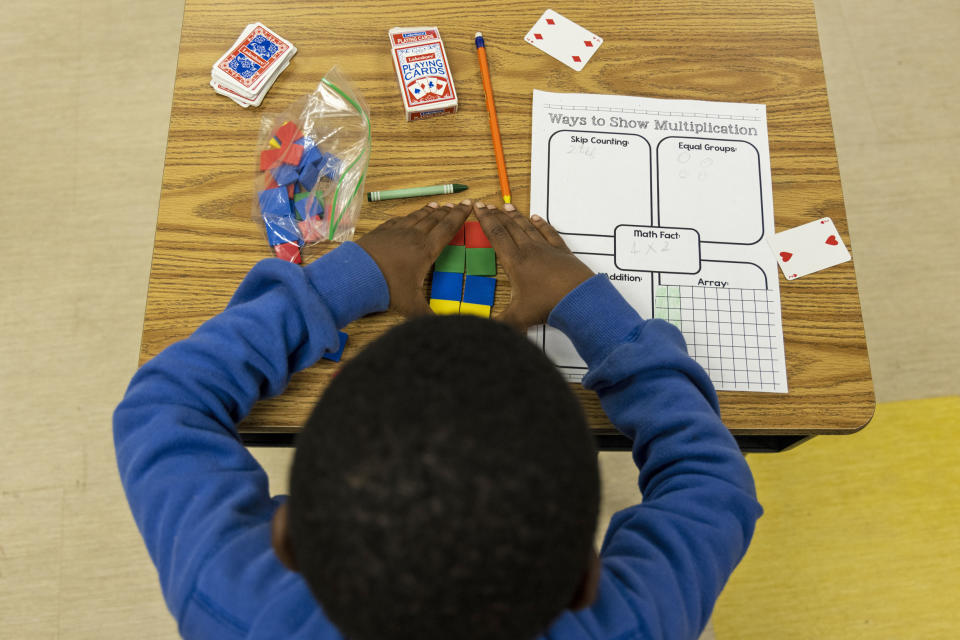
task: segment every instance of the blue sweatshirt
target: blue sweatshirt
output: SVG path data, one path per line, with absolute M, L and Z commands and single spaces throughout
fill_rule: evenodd
M 299 575 L 284 569 L 270 546 L 270 520 L 284 496 L 270 497 L 266 473 L 240 442 L 235 426 L 260 398 L 282 393 L 291 375 L 339 347 L 337 329 L 366 314 L 388 308 L 387 284 L 373 259 L 356 244 L 347 243 L 304 268 L 272 258 L 257 264 L 240 285 L 226 310 L 202 325 L 191 337 L 170 346 L 138 370 L 114 415 L 114 434 L 119 471 L 132 512 L 157 570 L 165 599 L 185 638 L 229 640 L 236 638 L 341 639 Z M 752 476 L 733 438 L 720 420 L 716 394 L 705 372 L 688 356 L 679 330 L 660 320 L 643 321 L 603 276 L 593 277 L 568 294 L 551 313 L 549 323 L 566 333 L 590 368 L 582 384 L 597 392 L 612 423 L 631 440 L 644 502 L 617 513 L 610 522 L 601 551 L 602 570 L 597 601 L 587 610 L 560 614 L 543 636 L 554 640 L 590 638 L 696 638 L 706 624 L 723 585 L 746 550 L 761 509 L 756 500 Z

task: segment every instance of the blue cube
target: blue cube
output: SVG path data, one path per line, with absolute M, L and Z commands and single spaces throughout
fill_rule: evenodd
M 335 362 L 339 362 L 341 358 L 348 339 L 348 334 L 342 331 L 338 331 L 339 347 L 336 352 L 326 352 L 321 357 Z
M 463 279 L 463 274 L 449 272 L 435 271 L 433 275 L 430 298 L 434 299 L 443 300 L 461 301 Z
M 285 185 L 293 183 L 300 177 L 296 166 L 283 163 L 276 168 L 271 169 L 275 181 L 280 185 Z
M 281 215 L 266 213 L 262 214 L 267 234 L 268 242 L 270 246 L 274 246 L 287 243 L 296 243 L 302 246 L 303 242 L 294 220 L 289 213 Z
M 323 159 L 323 154 L 317 147 L 312 144 L 308 145 L 305 145 L 303 153 L 300 160 L 299 167 L 301 170 L 308 165 L 317 165 L 321 163 Z
M 322 202 L 318 199 L 317 194 L 311 194 L 307 197 L 293 201 L 296 211 L 299 215 L 298 219 L 304 220 L 310 217 L 319 216 L 324 212 Z
M 341 160 L 332 154 L 324 154 L 324 160 L 320 167 L 320 177 L 326 177 L 335 182 L 339 177 L 341 166 Z
M 463 298 L 463 302 L 489 306 L 493 306 L 496 286 L 496 278 L 491 277 L 467 275 L 464 282 Z
M 320 170 L 316 164 L 308 164 L 299 171 L 299 181 L 305 190 L 309 191 L 313 189 L 316 185 Z
M 259 192 L 259 203 L 260 209 L 263 214 L 280 215 L 288 215 L 291 211 L 291 206 L 286 187 L 278 187 Z

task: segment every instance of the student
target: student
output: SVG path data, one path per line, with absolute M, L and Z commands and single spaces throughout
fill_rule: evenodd
M 119 472 L 136 521 L 157 568 L 164 596 L 184 638 L 347 638 L 352 640 L 443 639 L 697 638 L 727 578 L 745 553 L 760 511 L 748 466 L 718 414 L 717 396 L 706 374 L 687 354 L 681 334 L 668 322 L 641 319 L 603 275 L 595 275 L 573 255 L 546 221 L 465 201 L 457 206 L 432 204 L 343 245 L 303 268 L 277 259 L 262 260 L 243 280 L 226 310 L 202 325 L 191 337 L 169 347 L 137 371 L 113 418 Z M 235 427 L 258 399 L 282 393 L 291 375 L 338 346 L 337 329 L 364 315 L 390 308 L 414 319 L 390 330 L 344 366 L 326 389 L 299 438 L 291 474 L 291 496 L 270 496 L 265 472 L 240 442 Z M 544 321 L 566 333 L 590 368 L 583 386 L 596 391 L 612 423 L 632 441 L 644 501 L 613 516 L 598 556 L 593 547 L 599 496 L 596 453 L 579 404 L 553 365 L 518 329 Z M 431 316 L 421 288 L 432 262 L 472 211 L 476 214 L 511 282 L 512 300 L 497 322 L 476 318 Z

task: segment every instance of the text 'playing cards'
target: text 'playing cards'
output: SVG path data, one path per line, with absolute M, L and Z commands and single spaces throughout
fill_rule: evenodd
M 244 107 L 259 106 L 276 79 L 288 65 L 290 60 L 297 50 L 292 44 L 259 22 L 246 26 L 240 36 L 220 59 L 213 65 L 210 84 L 216 93 L 223 95 Z
M 775 234 L 769 242 L 786 279 L 791 280 L 849 261 L 851 257 L 840 236 L 831 218 L 825 217 L 786 231 Z
M 414 27 L 406 28 L 396 27 L 389 30 L 393 61 L 404 103 L 406 119 L 410 121 L 457 111 L 458 102 L 449 65 L 437 27 Z
M 525 41 L 570 67 L 576 71 L 580 71 L 603 43 L 603 39 L 549 8 L 544 13 L 525 37 Z

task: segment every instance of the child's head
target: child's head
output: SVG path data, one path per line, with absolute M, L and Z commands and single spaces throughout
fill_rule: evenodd
M 587 604 L 592 599 L 597 569 L 593 541 L 600 495 L 596 451 L 578 402 L 551 362 L 525 337 L 497 322 L 467 317 L 425 317 L 393 328 L 346 365 L 325 391 L 298 440 L 291 476 L 290 500 L 274 543 L 301 573 L 332 622 L 351 640 L 529 638 L 544 630 L 567 607 Z

